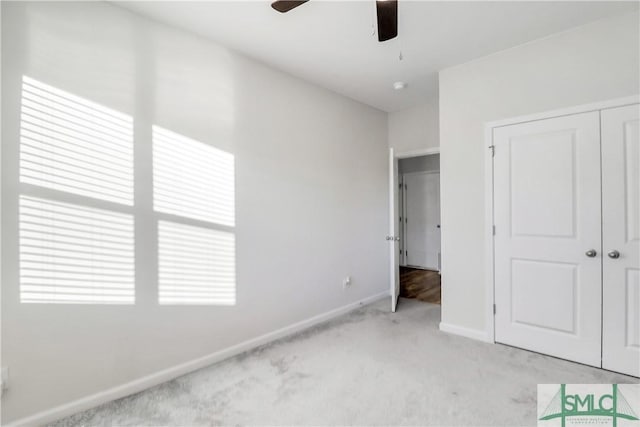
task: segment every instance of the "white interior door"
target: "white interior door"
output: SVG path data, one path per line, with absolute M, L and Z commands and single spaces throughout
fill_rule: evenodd
M 640 377 L 640 134 L 640 107 L 635 105 L 601 111 L 602 136 L 603 244 L 603 340 L 602 363 L 603 368 Z
M 499 342 L 595 366 L 601 366 L 601 198 L 599 112 L 591 112 L 495 128 L 493 135 L 495 150 L 494 164 L 495 284 L 495 338 Z
M 439 173 L 435 172 L 420 172 L 416 173 L 409 173 L 404 175 L 406 205 L 405 218 L 405 248 L 406 264 L 433 270 L 438 270 L 438 254 L 440 250 L 440 218 Z
M 394 313 L 396 310 L 399 293 L 399 239 L 398 234 L 399 223 L 398 219 L 399 217 L 398 194 L 399 190 L 398 185 L 398 161 L 395 157 L 393 148 L 390 148 L 389 157 L 389 224 L 390 230 L 387 239 L 390 249 L 390 282 L 391 308 Z

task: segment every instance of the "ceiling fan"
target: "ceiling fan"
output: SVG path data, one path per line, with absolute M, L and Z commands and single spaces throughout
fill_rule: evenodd
M 397 35 L 397 0 L 377 0 L 376 3 L 378 34 L 378 38 L 380 42 L 386 41 L 395 38 Z M 307 2 L 309 0 L 276 0 L 271 3 L 272 8 L 281 13 L 285 13 Z

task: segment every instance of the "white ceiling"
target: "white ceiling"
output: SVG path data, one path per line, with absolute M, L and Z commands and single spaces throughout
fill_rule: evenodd
M 116 2 L 121 6 L 154 19 L 201 35 L 279 69 L 385 111 L 395 111 L 421 104 L 425 98 L 437 94 L 437 74 L 438 70 L 599 19 L 638 8 L 638 2 L 551 1 L 531 2 L 507 1 L 399 1 L 399 37 L 380 44 L 373 32 L 375 17 L 375 4 L 374 0 L 350 1 L 331 1 L 313 0 L 285 14 L 274 11 L 268 1 L 167 2 L 158 1 Z M 409 87 L 403 91 L 393 91 L 392 83 L 399 80 L 407 82 Z M 403 61 L 398 59 L 400 50 L 403 54 Z

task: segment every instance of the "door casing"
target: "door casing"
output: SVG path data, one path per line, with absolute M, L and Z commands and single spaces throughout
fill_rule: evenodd
M 389 193 L 391 199 L 395 188 L 395 184 L 399 181 L 399 176 L 395 175 L 395 181 L 392 176 L 394 165 L 400 159 L 415 157 L 441 153 L 438 146 L 433 148 L 421 149 L 401 152 L 397 152 L 392 148 L 389 149 L 390 156 L 389 163 L 390 172 Z M 396 279 L 395 275 L 400 273 L 394 271 L 395 266 L 394 257 L 398 257 L 398 249 L 399 245 L 394 242 L 391 245 L 389 262 L 391 271 L 389 275 L 390 285 L 390 295 L 392 298 L 392 312 L 397 304 L 397 300 L 393 300 L 396 296 L 395 284 Z M 390 231 L 399 230 L 399 223 L 393 223 L 399 219 L 395 213 L 400 211 L 398 204 L 399 201 L 397 196 L 394 201 L 395 206 L 390 202 L 389 210 L 390 220 Z

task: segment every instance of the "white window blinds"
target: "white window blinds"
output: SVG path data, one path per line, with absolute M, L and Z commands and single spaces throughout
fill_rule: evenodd
M 21 196 L 19 202 L 19 218 L 20 298 L 22 303 L 107 303 L 130 304 L 134 303 L 134 257 L 133 220 L 130 215 L 65 203 L 30 197 Z
M 159 304 L 198 304 L 231 305 L 235 304 L 235 237 L 233 233 L 217 230 L 191 226 L 165 221 L 159 221 Z
M 24 76 L 23 82 L 20 149 L 20 181 L 38 186 L 128 205 L 133 205 L 133 123 L 131 117 L 67 93 Z
M 134 304 L 134 227 L 132 210 L 133 200 L 133 121 L 130 117 L 27 77 L 23 77 L 19 156 L 19 180 L 21 184 L 19 200 L 19 256 L 20 300 L 24 303 Z
M 154 211 L 177 215 L 227 226 L 233 226 L 235 217 L 234 182 L 234 155 L 167 130 L 154 126 L 153 131 L 154 189 Z
M 154 190 L 154 209 L 161 218 L 165 214 L 169 214 L 167 221 L 161 220 L 158 227 L 159 299 L 160 304 L 196 304 L 235 305 L 235 237 L 233 229 L 235 221 L 234 202 L 234 155 L 167 130 L 154 126 L 153 130 Z

